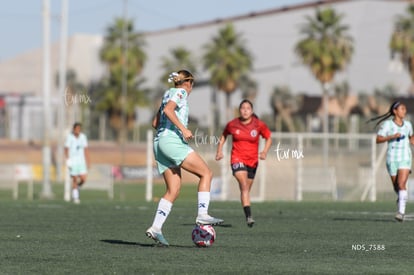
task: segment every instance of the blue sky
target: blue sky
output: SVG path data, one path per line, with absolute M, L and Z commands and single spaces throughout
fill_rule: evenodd
M 107 27 L 117 17 L 121 17 L 123 13 L 123 6 L 126 1 L 128 8 L 128 17 L 133 19 L 136 30 L 141 31 L 153 31 L 222 18 L 290 5 L 309 2 L 313 2 L 315 0 L 215 0 L 201 1 L 177 0 L 173 1 L 161 0 L 152 0 L 148 1 L 138 0 L 69 0 L 68 31 L 69 35 L 76 33 L 104 34 Z M 17 55 L 42 46 L 42 6 L 43 0 L 1 0 L 0 17 L 0 61 L 9 59 Z M 51 22 L 51 39 L 53 43 L 59 39 L 61 0 L 50 0 L 52 17 Z

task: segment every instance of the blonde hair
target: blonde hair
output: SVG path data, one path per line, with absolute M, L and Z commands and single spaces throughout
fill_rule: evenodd
M 174 83 L 175 87 L 176 87 L 183 84 L 184 82 L 189 81 L 194 81 L 194 77 L 193 76 L 189 71 L 185 70 L 181 70 L 177 72 L 173 72 L 169 75 L 168 82 L 173 83 Z

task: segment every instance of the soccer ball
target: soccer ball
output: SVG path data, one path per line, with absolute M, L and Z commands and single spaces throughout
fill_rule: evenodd
M 196 225 L 193 230 L 192 233 L 192 239 L 195 245 L 199 247 L 207 247 L 211 246 L 214 242 L 216 238 L 216 233 L 212 225 Z

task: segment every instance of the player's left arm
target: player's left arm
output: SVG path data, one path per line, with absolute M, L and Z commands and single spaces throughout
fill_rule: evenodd
M 410 144 L 413 145 L 414 145 L 414 136 L 410 136 L 409 139 Z
M 90 156 L 88 147 L 84 148 L 84 155 L 88 170 L 90 167 Z
M 409 125 L 410 125 L 409 128 L 409 132 L 408 137 L 409 135 L 409 140 L 410 144 L 414 145 L 414 141 L 413 130 L 411 122 Z
M 272 142 L 271 137 L 267 137 L 269 138 L 266 138 L 266 140 L 264 148 L 259 154 L 259 156 L 261 160 L 265 160 L 267 156 L 267 154 L 271 146 Z
M 84 146 L 84 156 L 88 170 L 90 167 L 90 157 L 88 145 L 88 141 L 86 136 L 83 137 L 85 137 L 84 142 L 85 143 Z
M 226 140 L 226 135 L 223 133 L 219 140 L 219 142 L 217 148 L 215 160 L 218 161 L 222 159 L 223 158 L 223 154 L 222 149 L 224 144 Z
M 265 123 L 264 122 L 262 127 L 263 131 L 262 136 L 266 139 L 265 145 L 263 149 L 259 154 L 259 158 L 262 160 L 265 160 L 267 156 L 267 154 L 270 148 L 272 143 L 271 134 L 270 130 L 269 129 Z

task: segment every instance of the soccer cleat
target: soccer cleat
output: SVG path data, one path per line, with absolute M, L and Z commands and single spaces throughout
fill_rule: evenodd
M 223 223 L 224 221 L 224 220 L 212 217 L 210 215 L 206 214 L 205 215 L 201 215 L 197 216 L 196 220 L 196 224 L 201 225 L 218 225 Z
M 169 246 L 169 244 L 162 234 L 161 232 L 155 232 L 151 227 L 147 229 L 146 234 L 147 237 L 152 239 L 157 243 L 163 246 Z
M 251 228 L 252 226 L 253 228 L 253 226 L 255 222 L 255 221 L 252 217 L 248 217 L 246 220 L 247 224 L 247 226 Z
M 404 220 L 404 214 L 398 213 L 397 213 L 395 217 L 396 220 L 400 222 L 403 222 Z
M 80 199 L 75 199 L 73 200 L 74 204 L 80 204 Z

